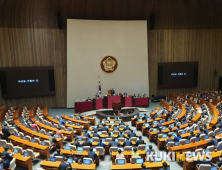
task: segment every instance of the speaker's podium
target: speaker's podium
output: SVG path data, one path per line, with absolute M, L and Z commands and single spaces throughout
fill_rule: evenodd
M 104 96 L 103 107 L 103 108 L 112 109 L 113 107 L 113 105 L 111 104 L 116 103 L 120 102 L 121 104 L 121 95 L 117 95 L 111 96 L 111 90 L 108 91 L 108 96 Z

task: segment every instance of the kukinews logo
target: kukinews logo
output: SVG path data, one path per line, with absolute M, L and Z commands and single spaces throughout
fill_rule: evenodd
M 153 162 L 170 161 L 201 161 L 205 160 L 206 161 L 212 161 L 211 152 L 193 152 L 187 151 L 189 152 L 181 152 L 183 153 L 177 152 L 167 152 L 169 153 L 163 152 L 151 152 L 149 153 L 147 152 L 146 158 L 148 162 Z

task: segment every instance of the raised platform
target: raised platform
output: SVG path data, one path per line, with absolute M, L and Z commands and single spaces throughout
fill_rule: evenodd
M 107 117 L 110 117 L 110 119 L 115 119 L 113 118 L 118 117 L 124 121 L 130 121 L 132 117 L 136 116 L 134 115 L 139 115 L 139 111 L 140 112 L 138 108 L 132 107 L 128 107 L 126 108 L 122 108 L 121 111 L 115 111 L 111 109 L 103 110 L 97 110 L 96 113 L 97 118 L 101 120 Z M 117 113 L 122 113 L 125 115 L 121 116 L 118 116 Z M 129 112 L 129 114 L 125 114 L 128 112 Z

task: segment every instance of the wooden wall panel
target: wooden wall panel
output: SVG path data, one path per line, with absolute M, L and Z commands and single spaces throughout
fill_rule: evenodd
M 53 65 L 55 69 L 56 96 L 19 99 L 5 100 L 0 97 L 0 105 L 9 104 L 17 105 L 21 104 L 26 105 L 36 105 L 40 103 L 52 107 L 66 107 L 66 88 L 67 84 L 66 71 L 66 30 L 67 18 L 77 19 L 118 20 L 147 20 L 149 29 L 149 19 L 152 10 L 156 17 L 156 22 L 154 30 L 148 30 L 148 53 L 149 69 L 150 95 L 154 94 L 157 95 L 162 94 L 183 93 L 198 90 L 213 88 L 217 88 L 218 84 L 218 78 L 222 73 L 221 65 L 222 59 L 222 24 L 221 20 L 222 16 L 222 0 L 212 0 L 210 1 L 194 0 L 113 0 L 24 0 L 0 0 L 0 67 L 25 66 L 36 66 Z M 189 89 L 177 89 L 159 90 L 157 87 L 157 66 L 158 62 L 177 62 L 180 61 L 199 61 L 199 79 L 197 88 Z M 59 31 L 57 20 L 58 4 L 63 17 L 63 29 Z M 215 77 L 212 71 L 217 70 L 218 74 Z

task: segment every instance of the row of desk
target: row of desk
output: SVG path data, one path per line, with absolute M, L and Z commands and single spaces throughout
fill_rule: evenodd
M 104 96 L 104 98 L 94 98 L 93 101 L 89 101 L 77 102 L 74 103 L 75 111 L 77 112 L 81 112 L 93 110 L 97 110 L 105 108 L 110 109 L 112 108 L 112 103 L 121 102 L 122 107 L 149 107 L 149 99 L 148 97 L 142 98 L 133 98 L 133 96 L 126 96 L 119 95 L 115 96 Z

